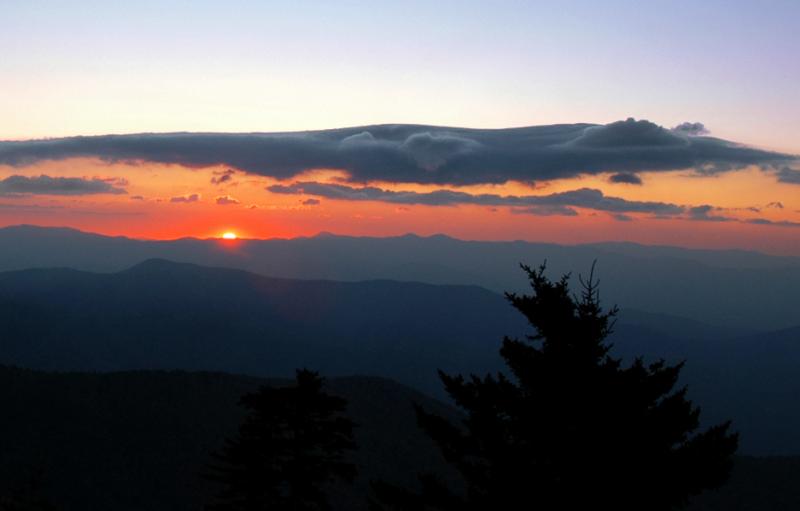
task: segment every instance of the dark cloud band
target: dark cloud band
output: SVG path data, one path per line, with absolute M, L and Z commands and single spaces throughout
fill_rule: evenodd
M 605 196 L 600 190 L 586 188 L 570 191 L 538 196 L 520 196 L 488 194 L 473 194 L 450 190 L 438 190 L 430 192 L 394 191 L 373 187 L 354 187 L 335 183 L 299 182 L 288 185 L 274 185 L 267 188 L 271 193 L 290 194 L 304 194 L 336 200 L 361 201 L 377 201 L 398 204 L 439 206 L 467 204 L 489 206 L 509 206 L 527 209 L 521 210 L 540 215 L 564 215 L 573 216 L 577 213 L 571 208 L 576 207 L 616 213 L 648 213 L 658 215 L 677 215 L 686 212 L 684 207 L 670 203 L 643 201 L 632 201 L 615 197 Z
M 70 196 L 79 195 L 106 194 L 123 194 L 128 193 L 125 189 L 114 185 L 119 180 L 107 180 L 96 178 L 90 179 L 74 177 L 54 177 L 43 175 L 30 177 L 19 175 L 12 175 L 0 181 L 0 196 L 29 195 L 66 195 Z
M 0 143 L 0 164 L 23 166 L 46 160 L 58 160 L 76 157 L 95 157 L 110 161 L 145 161 L 199 167 L 223 165 L 250 173 L 284 179 L 312 169 L 337 169 L 346 171 L 353 182 L 387 181 L 399 183 L 468 184 L 547 180 L 608 172 L 627 173 L 692 169 L 707 173 L 721 172 L 754 165 L 774 172 L 795 160 L 796 156 L 750 148 L 708 136 L 697 136 L 700 128 L 669 130 L 647 121 L 630 119 L 605 125 L 572 124 L 491 130 L 439 127 L 419 125 L 383 125 L 308 132 L 232 134 L 196 133 L 114 135 Z
M 609 177 L 609 181 L 613 183 L 617 183 L 638 185 L 642 185 L 643 183 L 641 178 L 635 174 L 631 173 L 615 173 Z
M 522 196 L 487 194 L 474 194 L 451 190 L 437 190 L 430 192 L 396 191 L 367 186 L 357 187 L 337 183 L 297 182 L 287 185 L 278 184 L 267 187 L 269 192 L 290 195 L 308 195 L 335 200 L 354 201 L 376 201 L 395 204 L 437 206 L 476 205 L 493 207 L 502 206 L 510 207 L 510 212 L 516 214 L 528 214 L 538 216 L 578 216 L 577 208 L 606 212 L 618 221 L 633 221 L 632 213 L 647 214 L 660 218 L 678 218 L 693 221 L 720 222 L 733 222 L 784 227 L 800 227 L 800 223 L 756 218 L 741 219 L 722 215 L 727 209 L 710 205 L 686 206 L 669 203 L 649 201 L 636 201 L 605 195 L 601 190 L 586 188 L 544 195 Z M 318 200 L 308 199 L 305 204 L 319 204 Z M 778 203 L 770 203 L 769 207 L 783 207 Z

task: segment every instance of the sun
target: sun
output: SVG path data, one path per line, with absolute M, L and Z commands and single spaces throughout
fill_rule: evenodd
M 233 232 L 229 231 L 222 234 L 222 238 L 228 240 L 233 240 L 237 239 L 237 234 Z

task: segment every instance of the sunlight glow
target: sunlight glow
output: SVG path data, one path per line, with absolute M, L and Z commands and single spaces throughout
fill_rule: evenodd
M 232 232 L 225 232 L 222 236 L 223 239 L 229 240 L 233 240 L 237 239 L 237 237 L 236 233 Z

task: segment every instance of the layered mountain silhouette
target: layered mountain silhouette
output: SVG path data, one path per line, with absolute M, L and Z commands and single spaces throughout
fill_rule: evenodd
M 554 275 L 587 269 L 597 259 L 606 303 L 616 303 L 622 307 L 687 318 L 735 330 L 740 334 L 794 327 L 798 322 L 794 294 L 800 283 L 800 258 L 771 256 L 739 250 L 695 250 L 682 248 L 645 246 L 628 243 L 608 243 L 568 246 L 517 241 L 509 242 L 463 241 L 440 235 L 428 237 L 410 235 L 386 238 L 361 238 L 325 234 L 310 238 L 235 241 L 184 239 L 169 241 L 146 241 L 95 235 L 68 229 L 19 226 L 0 229 L 0 271 L 41 267 L 68 267 L 81 270 L 107 272 L 120 271 L 153 257 L 204 265 L 242 269 L 273 277 L 351 281 L 386 279 L 432 283 L 477 285 L 496 292 L 523 290 L 525 283 L 518 270 L 518 263 L 538 264 L 546 259 Z
M 0 349 L 1 361 L 35 368 L 65 370 L 179 369 L 228 371 L 266 376 L 290 376 L 296 367 L 307 366 L 328 375 L 365 374 L 384 375 L 429 391 L 439 386 L 435 368 L 478 371 L 496 367 L 496 341 L 503 332 L 522 333 L 525 323 L 498 295 L 475 286 L 439 286 L 408 282 L 374 281 L 356 283 L 268 278 L 237 270 L 210 268 L 161 260 L 150 260 L 115 274 L 98 274 L 66 269 L 30 270 L 0 273 L 0 316 L 6 328 Z
M 439 398 L 444 396 L 435 371 L 484 374 L 501 368 L 497 350 L 502 336 L 527 334 L 525 322 L 499 294 L 474 286 L 449 286 L 384 280 L 357 282 L 275 279 L 237 270 L 204 267 L 161 260 L 150 260 L 118 273 L 94 273 L 65 269 L 33 269 L 0 273 L 0 363 L 50 370 L 101 370 L 175 369 L 224 371 L 259 376 L 290 376 L 296 367 L 308 367 L 328 375 L 368 374 L 390 378 Z M 683 375 L 691 393 L 703 406 L 703 418 L 712 423 L 732 417 L 741 433 L 743 454 L 800 454 L 800 417 L 791 396 L 800 390 L 794 371 L 800 366 L 799 328 L 741 337 L 729 328 L 720 328 L 690 320 L 624 309 L 615 328 L 613 354 L 629 359 L 640 354 L 649 359 L 689 360 Z

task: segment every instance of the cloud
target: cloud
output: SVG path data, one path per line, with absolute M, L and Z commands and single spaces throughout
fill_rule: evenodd
M 778 179 L 779 182 L 793 184 L 800 184 L 800 170 L 793 169 L 787 166 L 786 166 L 779 169 L 777 173 Z
M 746 223 L 761 225 L 766 225 L 784 227 L 800 227 L 800 222 L 784 221 L 775 221 L 767 219 L 761 218 L 756 218 L 752 219 L 742 220 Z
M 303 205 L 311 206 L 316 205 L 320 205 L 321 201 L 317 199 L 310 198 L 303 201 L 302 202 Z
M 784 209 L 784 207 L 783 203 L 778 201 L 767 203 L 765 207 L 768 208 Z
M 616 173 L 610 176 L 609 181 L 613 183 L 618 183 L 639 185 L 643 184 L 641 179 L 638 175 L 631 173 Z
M 131 200 L 141 201 L 145 200 L 144 196 L 140 195 L 135 195 L 130 197 Z
M 709 205 L 698 206 L 689 208 L 688 212 L 690 220 L 705 221 L 713 221 L 722 222 L 735 221 L 734 218 L 717 215 L 714 214 L 714 212 L 723 210 L 722 209 Z
M 27 214 L 51 216 L 57 214 L 60 219 L 70 215 L 85 216 L 90 217 L 94 216 L 99 217 L 124 217 L 143 216 L 144 212 L 134 211 L 116 211 L 105 208 L 101 210 L 96 210 L 68 207 L 61 205 L 49 205 L 27 204 L 16 203 L 12 204 L 6 203 L 0 203 L 0 210 L 6 210 L 18 212 L 23 212 Z
M 401 148 L 409 153 L 420 167 L 428 171 L 432 172 L 443 166 L 450 160 L 458 156 L 468 154 L 481 148 L 479 143 L 469 138 L 445 134 L 433 134 L 429 132 L 411 134 L 402 144 Z
M 691 136 L 695 136 L 706 135 L 710 133 L 701 122 L 684 122 L 672 128 L 672 131 L 683 134 Z
M 104 194 L 124 194 L 128 192 L 123 188 L 115 186 L 118 181 L 114 178 L 109 179 L 99 178 L 90 179 L 79 177 L 52 177 L 47 175 L 33 176 L 12 175 L 0 181 L 0 196 L 56 195 L 76 196 L 81 195 Z
M 211 183 L 219 185 L 219 184 L 223 184 L 232 180 L 235 173 L 234 169 L 228 169 L 223 171 L 215 171 L 214 175 L 211 179 Z
M 629 119 L 604 125 L 570 124 L 504 129 L 473 129 L 412 125 L 382 125 L 307 132 L 230 134 L 222 133 L 191 133 L 112 135 L 25 141 L 0 141 L 0 164 L 23 166 L 46 160 L 59 160 L 75 157 L 95 157 L 112 162 L 144 161 L 198 167 L 223 165 L 252 174 L 287 180 L 311 169 L 335 169 L 347 172 L 351 182 L 363 184 L 373 181 L 462 185 L 468 184 L 542 181 L 611 172 L 632 174 L 643 171 L 666 171 L 692 169 L 705 173 L 718 173 L 754 165 L 771 172 L 797 160 L 797 156 L 751 148 L 716 138 L 663 128 L 649 121 Z M 791 171 L 786 179 L 793 179 Z
M 471 194 L 463 192 L 443 189 L 430 192 L 395 191 L 372 187 L 355 187 L 336 183 L 298 182 L 290 185 L 273 185 L 266 188 L 273 193 L 297 195 L 304 194 L 337 200 L 360 201 L 374 201 L 410 205 L 417 204 L 433 206 L 459 205 L 464 204 L 491 206 L 510 206 L 520 208 L 533 214 L 551 214 L 572 215 L 566 208 L 573 207 L 620 213 L 631 212 L 648 213 L 660 215 L 676 215 L 684 212 L 684 207 L 669 203 L 641 201 L 631 201 L 621 198 L 605 196 L 600 190 L 586 188 L 547 195 L 525 196 L 486 194 Z
M 689 220 L 722 222 L 735 222 L 747 224 L 764 225 L 783 227 L 800 227 L 800 223 L 791 221 L 779 220 L 772 220 L 760 217 L 754 218 L 747 218 L 743 219 L 713 214 L 715 212 L 723 211 L 725 209 L 706 205 L 690 208 L 689 213 Z
M 520 196 L 488 194 L 473 194 L 451 190 L 437 190 L 430 192 L 396 191 L 367 186 L 357 187 L 337 183 L 298 182 L 287 185 L 278 184 L 267 187 L 269 192 L 292 195 L 311 195 L 335 200 L 358 201 L 376 201 L 404 205 L 450 206 L 461 205 L 474 205 L 487 206 L 493 211 L 499 206 L 509 207 L 512 214 L 527 214 L 539 216 L 578 216 L 577 208 L 606 212 L 616 220 L 625 222 L 636 220 L 631 214 L 648 214 L 657 217 L 680 218 L 694 221 L 733 222 L 790 227 L 800 226 L 800 223 L 788 221 L 775 221 L 761 218 L 741 219 L 720 214 L 730 210 L 706 204 L 697 206 L 686 206 L 669 203 L 650 201 L 635 201 L 606 195 L 598 189 L 584 188 L 545 195 L 526 195 Z M 768 207 L 777 207 L 775 202 Z
M 189 203 L 198 202 L 201 198 L 200 194 L 194 193 L 193 194 L 171 197 L 170 200 L 171 203 Z
M 628 215 L 621 213 L 615 213 L 617 214 L 612 214 L 612 218 L 613 218 L 618 221 L 627 222 L 634 221 L 634 218 Z
M 512 208 L 511 212 L 515 214 L 526 214 L 538 216 L 578 216 L 578 212 L 571 207 L 559 205 L 539 205 L 523 208 Z
M 238 204 L 241 202 L 240 201 L 229 195 L 225 195 L 223 196 L 219 196 L 215 198 L 215 200 L 216 204 L 221 205 L 233 205 Z

